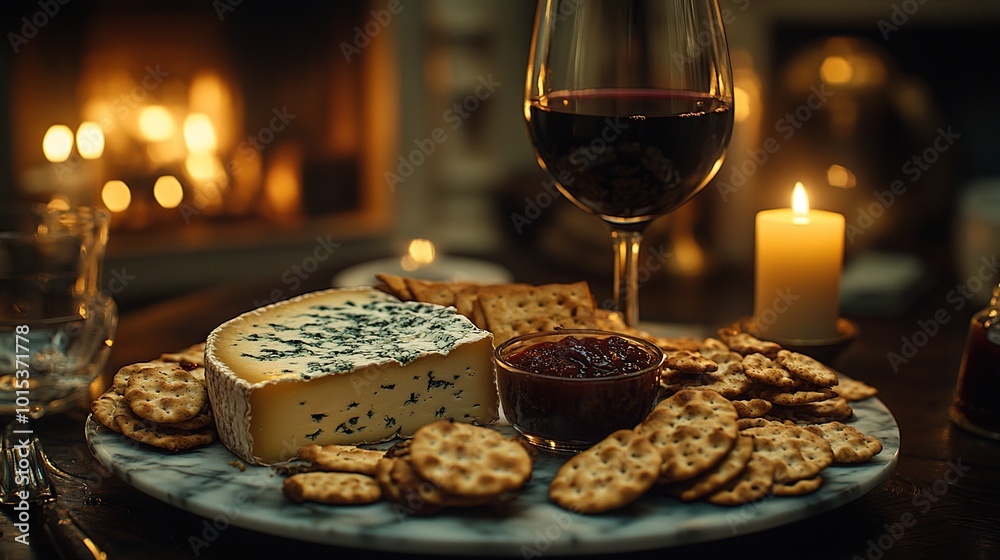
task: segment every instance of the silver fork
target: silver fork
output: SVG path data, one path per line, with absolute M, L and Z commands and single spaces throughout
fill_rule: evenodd
M 11 422 L 4 431 L 0 451 L 0 504 L 23 506 L 27 503 L 30 524 L 32 512 L 40 511 L 46 532 L 52 540 L 53 546 L 61 557 L 67 560 L 106 560 L 107 556 L 82 530 L 68 511 L 57 501 L 55 488 L 49 480 L 48 469 L 53 468 L 36 437 L 20 438 L 14 432 L 17 425 Z M 20 523 L 19 518 L 14 516 L 15 523 Z

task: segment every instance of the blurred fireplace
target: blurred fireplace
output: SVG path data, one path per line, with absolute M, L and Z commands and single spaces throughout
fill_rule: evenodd
M 278 8 L 231 2 L 178 2 L 153 4 L 107 0 L 67 4 L 14 53 L 8 52 L 11 158 L 15 200 L 62 205 L 102 204 L 114 211 L 111 254 L 143 256 L 190 251 L 221 251 L 314 238 L 319 232 L 343 239 L 385 236 L 393 221 L 394 205 L 381 173 L 395 154 L 398 114 L 395 38 L 388 27 L 362 39 L 363 53 L 348 57 L 339 44 L 368 22 L 371 8 L 367 2 L 292 2 Z M 30 18 L 34 4 L 23 3 L 24 14 Z

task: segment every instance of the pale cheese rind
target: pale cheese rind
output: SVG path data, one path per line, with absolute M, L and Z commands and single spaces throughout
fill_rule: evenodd
M 441 419 L 487 424 L 497 420 L 497 397 L 492 359 L 492 335 L 450 308 L 425 303 L 405 302 L 371 288 L 323 290 L 250 311 L 219 326 L 209 335 L 206 345 L 206 381 L 221 441 L 240 458 L 259 465 L 289 460 L 301 445 L 373 443 L 411 434 L 425 424 Z

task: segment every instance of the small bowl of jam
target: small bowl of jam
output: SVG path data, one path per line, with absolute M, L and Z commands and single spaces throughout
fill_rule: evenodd
M 658 390 L 658 379 L 664 357 L 662 352 L 654 343 L 638 337 L 601 330 L 567 329 L 533 333 L 513 338 L 500 345 L 494 352 L 500 401 L 505 415 L 512 426 L 534 445 L 549 450 L 573 452 L 588 448 L 618 429 L 631 429 L 640 423 L 652 409 Z

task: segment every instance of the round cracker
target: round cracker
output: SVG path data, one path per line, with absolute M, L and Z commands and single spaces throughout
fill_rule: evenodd
M 830 422 L 821 424 L 806 426 L 805 429 L 822 437 L 831 448 L 836 463 L 847 464 L 857 463 L 867 461 L 882 451 L 882 443 L 876 437 L 865 435 L 854 427 L 838 422 Z
M 593 514 L 620 508 L 632 502 L 648 490 L 656 481 L 660 472 L 660 453 L 647 438 L 632 430 L 618 430 L 590 448 L 569 459 L 557 472 L 550 485 L 549 498 L 561 507 L 575 512 Z
M 685 501 L 692 501 L 716 491 L 739 475 L 750 461 L 754 448 L 753 439 L 749 436 L 740 436 L 730 453 L 715 467 L 690 480 L 670 485 L 667 491 Z
M 789 406 L 795 406 L 817 402 L 829 399 L 837 395 L 831 388 L 818 388 L 808 390 L 790 391 L 787 392 L 773 389 L 764 389 L 757 392 L 758 396 L 776 405 Z
M 338 472 L 307 472 L 293 475 L 285 479 L 283 485 L 283 493 L 290 501 L 301 502 L 307 501 L 330 504 L 344 505 L 363 504 L 373 503 L 381 499 L 382 492 L 379 485 L 374 478 L 363 474 Z
M 420 476 L 451 494 L 464 497 L 490 497 L 519 488 L 531 475 L 532 461 L 530 456 L 520 443 L 506 438 L 495 430 L 463 423 L 436 421 L 421 428 L 413 436 L 409 452 L 409 461 Z
M 742 363 L 746 376 L 754 381 L 768 385 L 785 388 L 792 387 L 797 383 L 797 379 L 789 372 L 784 369 L 781 365 L 762 354 L 758 353 L 754 353 L 744 357 Z
M 297 457 L 307 460 L 320 470 L 344 472 L 352 472 L 370 475 L 374 475 L 378 463 L 385 455 L 384 451 L 365 449 L 350 445 L 341 445 L 335 444 L 325 445 L 309 444 L 298 448 Z
M 808 479 L 799 480 L 792 483 L 775 483 L 772 488 L 772 493 L 776 496 L 799 496 L 814 492 L 822 486 L 823 480 L 821 476 L 818 476 Z
M 184 364 L 190 364 L 190 366 L 181 366 L 189 370 L 198 367 L 204 367 L 205 363 L 204 357 L 205 349 L 205 343 L 201 342 L 193 345 L 180 351 L 162 354 L 159 359 L 166 362 L 172 362 Z
M 720 462 L 735 444 L 738 434 L 736 411 L 730 401 L 714 391 L 685 389 L 660 402 L 638 427 L 637 431 L 646 436 L 659 451 L 662 459 L 660 482 L 667 483 L 690 479 Z
M 780 364 L 793 375 L 798 378 L 821 387 L 831 387 L 837 384 L 837 377 L 835 373 L 818 361 L 807 355 L 787 350 L 780 350 L 777 354 L 775 361 Z
M 121 413 L 122 410 L 127 407 L 123 396 L 109 389 L 92 402 L 91 407 L 92 414 L 97 421 L 104 426 L 116 432 L 122 432 L 115 420 L 115 416 Z
M 871 397 L 878 393 L 878 389 L 859 380 L 849 379 L 841 377 L 838 381 L 838 384 L 832 387 L 838 396 L 842 397 L 848 401 L 856 401 Z
M 132 412 L 142 418 L 158 423 L 175 423 L 191 419 L 198 415 L 208 403 L 208 395 L 204 384 L 200 383 L 178 364 L 166 364 L 161 369 L 143 369 L 131 374 L 126 385 L 124 395 Z
M 199 431 L 179 430 L 167 428 L 162 428 L 149 421 L 139 418 L 126 409 L 115 417 L 116 422 L 122 434 L 136 441 L 172 451 L 177 451 L 211 443 L 215 438 L 215 432 L 208 428 Z
M 707 499 L 709 502 L 717 505 L 738 506 L 753 502 L 766 497 L 770 493 L 774 483 L 775 466 L 770 460 L 754 452 L 742 472 L 719 490 L 709 495 Z
M 775 467 L 774 481 L 786 483 L 814 477 L 833 462 L 833 453 L 828 444 L 818 435 L 798 426 L 773 424 L 769 426 L 745 429 L 742 433 L 754 437 L 755 454 L 759 454 L 772 461 Z

